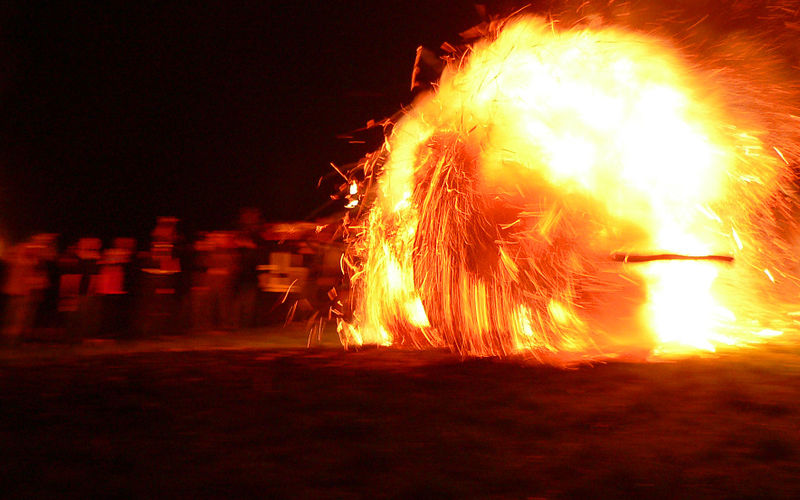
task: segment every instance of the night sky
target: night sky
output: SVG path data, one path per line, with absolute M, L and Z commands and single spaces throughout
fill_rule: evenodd
M 317 178 L 332 171 L 328 163 L 352 162 L 379 143 L 379 134 L 364 134 L 367 145 L 352 145 L 336 136 L 364 126 L 368 120 L 387 117 L 414 98 L 408 87 L 417 45 L 437 49 L 443 41 L 459 42 L 458 33 L 482 21 L 472 2 L 226 2 L 166 2 L 105 0 L 101 2 L 35 2 L 20 0 L 0 8 L 0 237 L 13 240 L 41 230 L 61 232 L 68 241 L 82 235 L 147 237 L 157 214 L 180 216 L 186 231 L 232 227 L 241 206 L 258 206 L 269 220 L 300 220 L 327 201 L 333 184 L 317 189 Z

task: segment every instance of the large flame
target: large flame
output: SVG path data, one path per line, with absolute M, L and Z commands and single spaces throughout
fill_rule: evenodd
M 376 195 L 366 215 L 356 220 L 349 259 L 355 302 L 353 316 L 339 325 L 344 343 L 447 347 L 468 355 L 503 355 L 526 352 L 539 356 L 576 357 L 633 353 L 671 354 L 748 343 L 776 333 L 753 306 L 774 283 L 778 224 L 770 207 L 777 205 L 788 170 L 785 156 L 776 144 L 767 143 L 768 129 L 756 113 L 730 102 L 735 93 L 721 72 L 703 71 L 666 41 L 618 28 L 560 30 L 543 19 L 528 17 L 510 21 L 447 67 L 435 91 L 420 98 L 391 131 L 382 150 L 366 159 L 363 166 L 377 179 Z

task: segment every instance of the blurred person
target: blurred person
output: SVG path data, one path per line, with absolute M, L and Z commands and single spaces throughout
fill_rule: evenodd
M 272 304 L 268 312 L 270 320 L 287 322 L 304 316 L 311 312 L 310 303 L 304 299 L 310 273 L 309 265 L 313 262 L 312 256 L 314 252 L 307 242 L 316 227 L 312 223 L 302 222 L 271 223 L 265 227 L 263 232 L 268 254 L 268 264 L 259 266 L 261 273 L 259 277 L 261 290 L 269 297 Z
M 58 241 L 59 235 L 55 233 L 44 233 L 34 236 L 34 243 L 40 248 L 39 253 L 38 270 L 46 277 L 41 299 L 36 312 L 35 327 L 51 330 L 58 326 L 58 302 L 59 290 Z M 48 333 L 48 337 L 53 336 Z
M 240 211 L 239 229 L 236 235 L 236 245 L 238 261 L 238 265 L 234 283 L 234 318 L 236 328 L 252 328 L 257 326 L 257 302 L 259 291 L 259 266 L 268 262 L 268 252 L 266 243 L 262 235 L 262 228 L 263 224 L 260 211 L 256 208 L 245 208 Z
M 341 260 L 344 250 L 344 245 L 336 241 L 336 226 L 333 222 L 319 225 L 314 237 L 309 239 L 308 244 L 312 252 L 308 258 L 308 265 L 310 272 L 308 283 L 304 294 L 315 310 L 326 313 L 333 299 L 331 293 L 334 298 L 338 292 L 332 290 L 341 288 L 343 275 L 341 268 Z
M 136 241 L 131 238 L 114 238 L 111 247 L 105 250 L 99 263 L 98 292 L 101 301 L 102 317 L 101 322 L 104 332 L 125 338 L 129 336 L 132 310 L 131 298 L 133 258 L 136 250 Z
M 102 242 L 99 238 L 91 237 L 84 237 L 79 239 L 74 255 L 74 259 L 70 259 L 68 263 L 71 267 L 71 272 L 68 276 L 73 280 L 64 280 L 69 288 L 64 291 L 68 294 L 74 294 L 74 304 L 71 309 L 70 319 L 67 324 L 67 337 L 70 342 L 80 342 L 83 338 L 95 336 L 99 332 L 101 308 L 100 300 L 97 294 L 99 266 L 101 255 Z
M 41 246 L 32 240 L 15 246 L 8 254 L 9 273 L 4 287 L 4 291 L 8 298 L 7 303 L 3 333 L 6 340 L 14 344 L 19 343 L 24 335 L 29 334 L 32 328 L 36 310 L 46 284 L 46 277 L 39 267 L 39 262 L 41 254 Z
M 151 245 L 141 270 L 141 294 L 139 301 L 140 333 L 146 336 L 179 331 L 178 324 L 179 301 L 178 292 L 182 269 L 181 262 L 177 256 L 175 247 L 178 240 L 177 224 L 178 219 L 174 217 L 158 217 L 156 226 L 151 235 Z
M 216 330 L 233 330 L 236 326 L 233 314 L 234 292 L 234 278 L 238 270 L 237 255 L 235 251 L 235 238 L 233 233 L 224 231 L 216 231 L 209 234 L 210 244 L 210 251 L 207 256 L 206 265 L 206 282 L 208 289 L 209 312 L 211 319 L 211 327 Z
M 209 232 L 199 233 L 198 238 L 194 244 L 192 258 L 189 270 L 190 282 L 189 291 L 190 317 L 190 326 L 193 331 L 208 331 L 212 326 L 210 286 L 208 280 L 208 269 L 210 261 L 210 256 L 213 249 L 213 243 Z
M 81 277 L 78 261 L 77 252 L 77 243 L 68 247 L 58 258 L 59 279 L 58 290 L 58 304 L 57 308 L 60 325 L 71 325 L 77 312 L 78 300 Z

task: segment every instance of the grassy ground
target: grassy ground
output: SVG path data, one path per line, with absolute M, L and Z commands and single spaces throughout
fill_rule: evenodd
M 444 352 L 415 352 L 375 349 L 347 353 L 335 347 L 329 334 L 322 346 L 306 350 L 304 333 L 290 330 L 179 338 L 124 344 L 87 342 L 78 347 L 27 346 L 0 354 L 0 496 L 17 497 L 196 497 L 377 498 L 580 498 L 603 497 L 686 498 L 798 498 L 800 486 L 800 347 L 778 346 L 728 353 L 715 358 L 653 364 L 606 363 L 566 370 L 514 361 L 463 360 Z

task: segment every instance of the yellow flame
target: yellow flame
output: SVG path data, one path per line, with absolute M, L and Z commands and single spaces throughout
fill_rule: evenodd
M 559 31 L 541 19 L 527 18 L 508 23 L 497 35 L 476 43 L 464 60 L 447 68 L 435 92 L 422 97 L 393 130 L 384 147 L 386 159 L 378 184 L 378 195 L 357 251 L 364 262 L 352 331 L 359 330 L 364 342 L 391 343 L 402 337 L 417 345 L 445 345 L 475 355 L 502 354 L 524 350 L 586 351 L 596 348 L 603 333 L 606 350 L 649 330 L 649 345 L 657 354 L 709 350 L 762 336 L 751 331 L 744 339 L 730 333 L 737 319 L 718 289 L 719 277 L 730 270 L 710 261 L 677 261 L 610 265 L 612 252 L 745 256 L 749 211 L 773 193 L 779 172 L 777 157 L 767 155 L 758 131 L 733 126 L 711 78 L 694 70 L 668 43 L 644 35 L 612 28 Z

